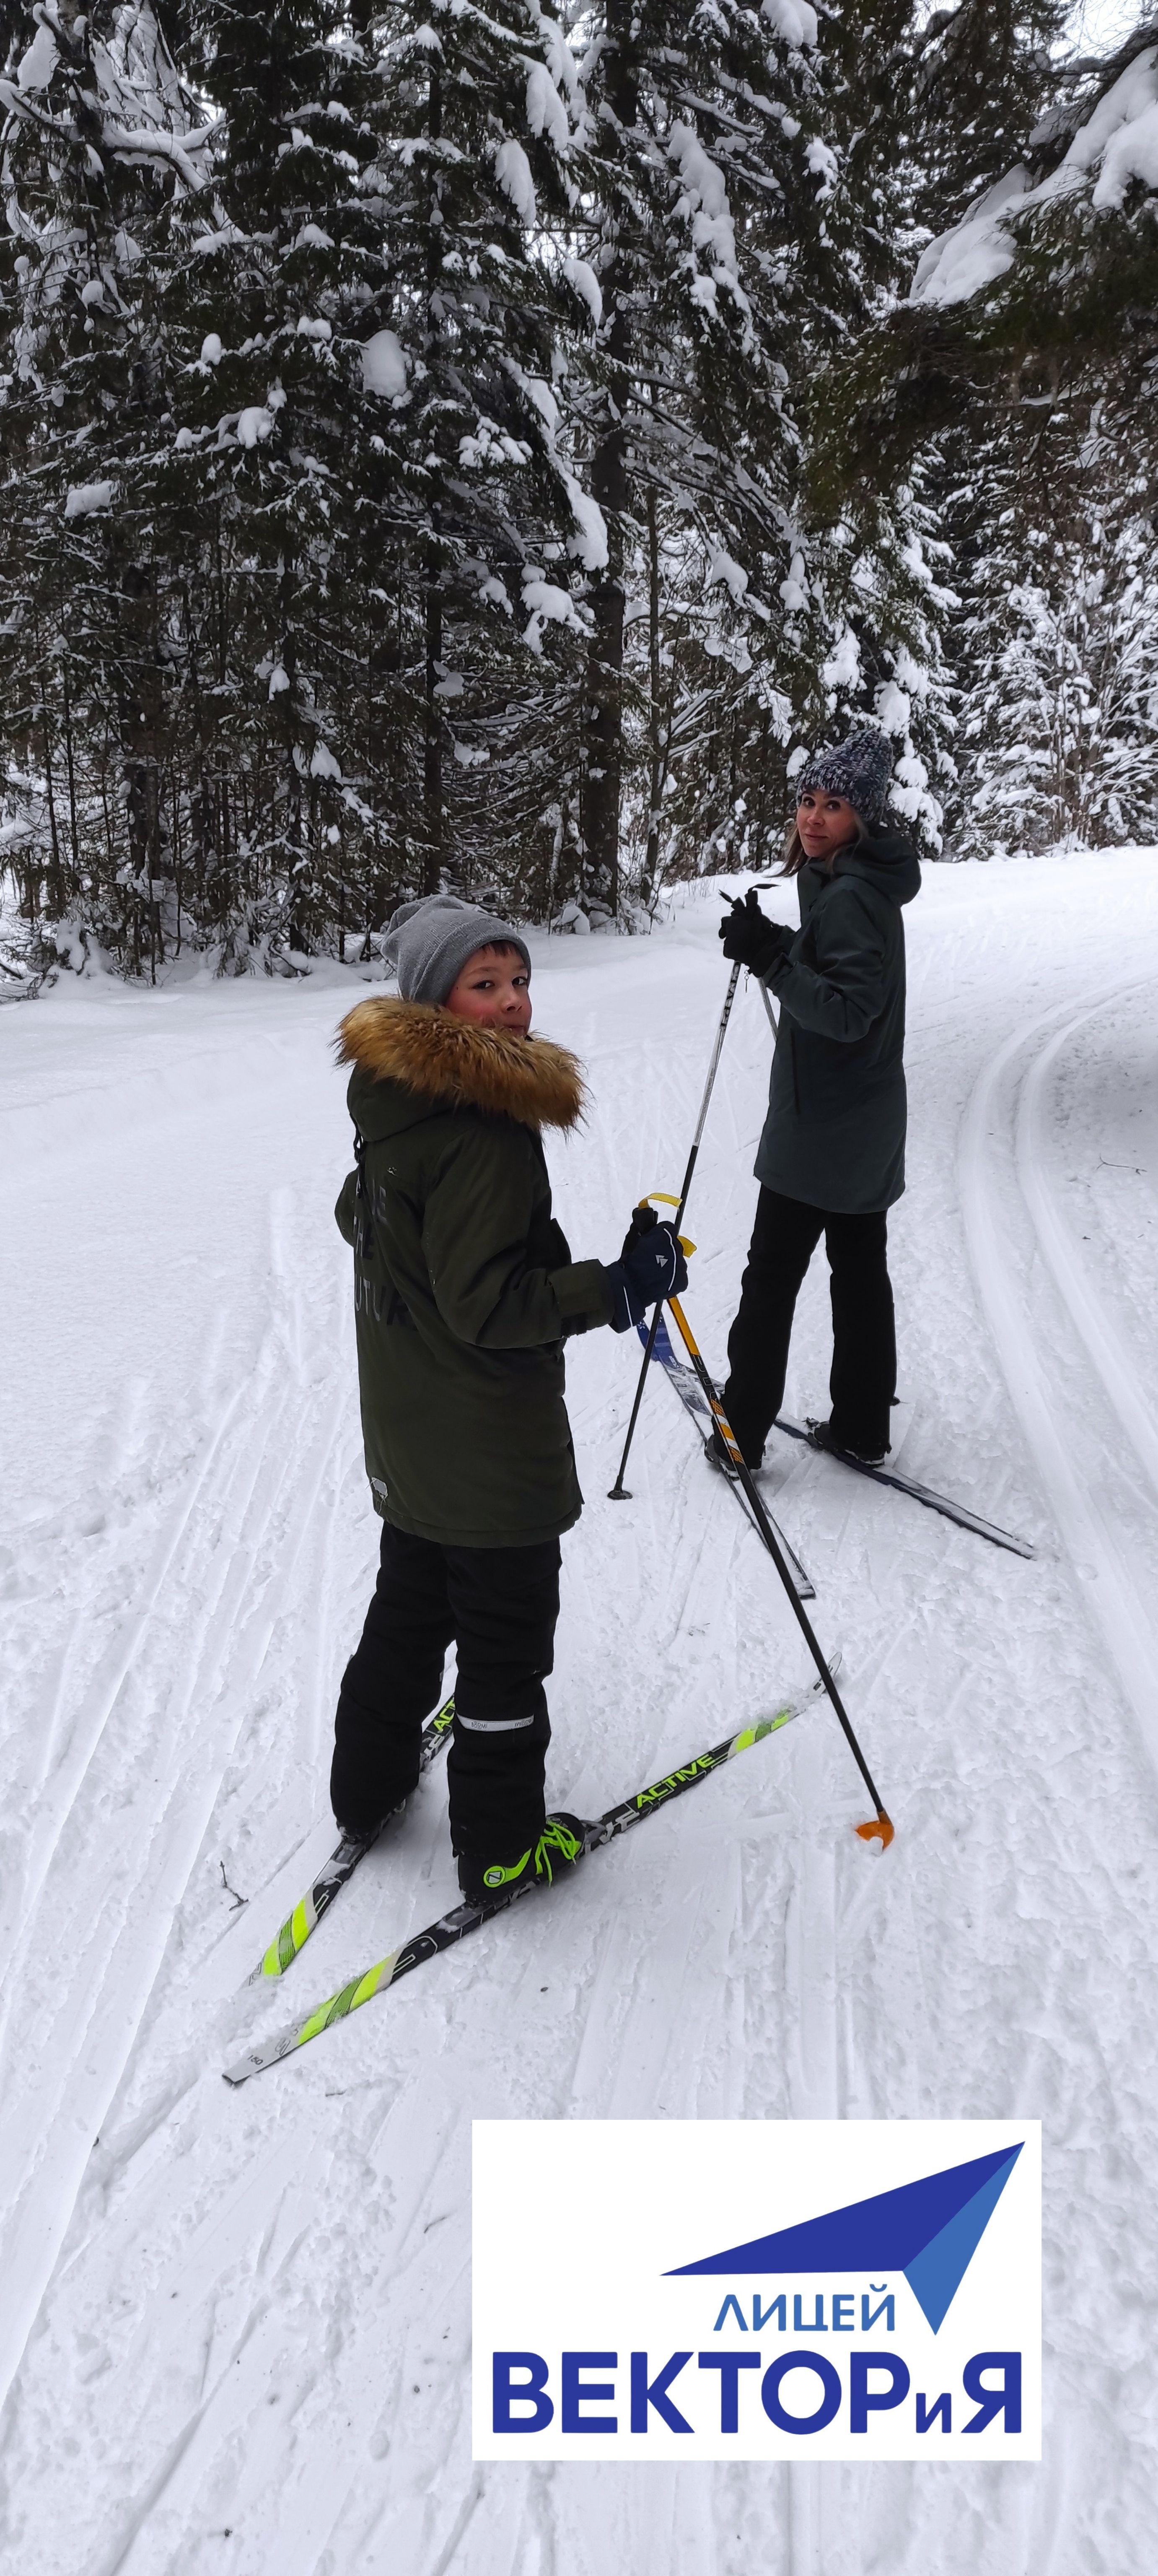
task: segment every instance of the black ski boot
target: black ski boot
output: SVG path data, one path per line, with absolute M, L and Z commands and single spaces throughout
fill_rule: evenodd
M 881 1467 L 890 1453 L 891 1444 L 887 1442 L 880 1448 L 871 1448 L 834 1437 L 831 1420 L 823 1422 L 808 1417 L 807 1427 L 810 1444 L 819 1451 L 852 1457 L 865 1466 Z
M 734 1483 L 738 1482 L 736 1467 L 717 1428 L 713 1427 L 713 1431 L 704 1438 L 703 1453 L 707 1464 L 716 1472 L 725 1476 Z
M 736 1465 L 718 1428 L 714 1426 L 712 1432 L 704 1439 L 703 1448 L 705 1460 L 714 1471 L 724 1475 L 733 1483 L 739 1483 Z M 750 1476 L 758 1477 L 767 1463 L 767 1448 L 756 1463 L 745 1460 Z
M 561 1810 L 547 1816 L 537 1842 L 509 1862 L 498 1860 L 486 1863 L 476 1857 L 460 1854 L 458 1860 L 459 1887 L 467 1903 L 485 1905 L 536 1880 L 552 1881 L 557 1867 L 573 1864 L 582 1854 L 583 1821 Z

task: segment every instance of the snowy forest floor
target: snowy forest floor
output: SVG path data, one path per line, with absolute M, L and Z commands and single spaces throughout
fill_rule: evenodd
M 73 985 L 0 1012 L 0 1216 L 7 1335 L 0 1932 L 3 1941 L 0 2454 L 6 2563 L 49 2576 L 604 2576 L 1128 2576 L 1153 2564 L 1158 1976 L 1158 1342 L 1154 1330 L 1158 1162 L 1158 851 L 928 871 L 910 928 L 910 1187 L 890 1226 L 908 1426 L 899 1464 L 1036 1541 L 1028 1564 L 784 1442 L 769 1481 L 773 1507 L 815 1578 L 821 1641 L 844 1649 L 848 1702 L 898 1829 L 883 1859 L 852 1837 L 864 1798 L 834 1723 L 821 1708 L 531 1910 L 516 1913 L 237 2094 L 220 2067 L 455 1899 L 438 1773 L 333 1909 L 284 1985 L 239 1999 L 237 1986 L 332 1841 L 324 1786 L 334 1689 L 372 1583 L 377 1534 L 360 1461 L 348 1255 L 331 1222 L 350 1132 L 327 1040 L 359 977 L 329 968 L 302 984 Z M 472 2468 L 469 2452 L 469 2147 L 472 2116 L 1041 2116 L 1045 2125 L 1047 2443 L 1043 2467 Z M 597 1334 L 568 1358 L 572 1416 L 587 1511 L 566 1545 L 549 1785 L 557 1801 L 590 1811 L 768 1707 L 805 1666 L 770 1566 L 657 1374 L 636 1439 L 630 1506 L 608 1503 L 639 1349 Z M 585 1132 L 551 1152 L 559 1212 L 577 1254 L 612 1255 L 639 1192 L 678 1185 L 723 990 L 715 887 L 700 886 L 651 940 L 535 941 L 536 1023 L 586 1059 L 594 1100 Z M 688 1222 L 699 1244 L 687 1304 L 707 1352 L 721 1361 L 751 1218 L 770 1038 L 757 992 L 740 989 Z M 823 1260 L 802 1296 L 788 1408 L 823 1407 L 829 1357 Z

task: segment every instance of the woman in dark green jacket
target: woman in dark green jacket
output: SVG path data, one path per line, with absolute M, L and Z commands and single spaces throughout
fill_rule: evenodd
M 830 1265 L 833 1338 L 830 1420 L 813 1428 L 816 1442 L 878 1463 L 887 1452 L 896 1367 L 893 1297 L 887 1266 L 887 1210 L 903 1192 L 906 1125 L 904 905 L 920 890 L 920 866 L 912 844 L 883 821 L 891 757 L 884 735 L 862 732 L 810 762 L 798 781 L 796 818 L 784 868 L 798 883 L 801 923 L 798 933 L 766 919 L 752 891 L 720 927 L 725 954 L 748 965 L 771 989 L 780 1005 L 769 1105 L 755 1166 L 761 1189 L 739 1308 L 730 1336 L 725 1408 L 746 1461 L 756 1467 L 783 1397 L 791 1328 L 798 1290 L 822 1232 Z M 713 1464 L 727 1465 L 714 1434 L 707 1450 Z
M 361 1001 L 342 1023 L 338 1052 L 353 1068 L 348 1094 L 357 1162 L 338 1199 L 337 1223 L 353 1250 L 358 1363 L 367 1473 L 383 1527 L 378 1581 L 361 1640 L 344 1673 L 336 1718 L 331 1797 L 339 1825 L 352 1841 L 369 1841 L 417 1782 L 422 1721 L 436 1705 L 448 1645 L 457 1643 L 454 1733 L 448 1758 L 451 1833 L 464 1895 L 476 1902 L 576 1856 L 575 1819 L 544 1814 L 544 1765 L 550 1735 L 545 1694 L 559 1604 L 559 1540 L 583 1508 L 564 1399 L 564 1339 L 596 1325 L 624 1330 L 687 1275 L 673 1227 L 631 1228 L 618 1262 L 574 1261 L 553 1213 L 541 1130 L 575 1126 L 584 1100 L 578 1065 L 565 1050 L 530 1034 L 530 956 L 516 929 L 449 895 L 401 907 L 387 942 L 401 990 Z

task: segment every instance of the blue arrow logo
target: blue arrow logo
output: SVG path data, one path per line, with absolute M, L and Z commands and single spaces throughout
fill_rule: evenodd
M 679 2267 L 667 2276 L 833 2272 L 903 2273 L 934 2333 L 938 2331 L 1023 2147 L 1016 2145 Z

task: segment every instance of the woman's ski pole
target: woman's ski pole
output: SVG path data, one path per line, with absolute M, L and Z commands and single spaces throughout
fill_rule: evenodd
M 737 961 L 733 966 L 716 1035 L 701 1105 L 674 1221 L 675 1230 L 678 1234 L 694 1172 L 726 1031 L 742 966 Z M 618 1500 L 631 1498 L 623 1481 L 662 1312 L 661 1299 L 654 1310 L 618 1472 L 608 1498 Z
M 876 1819 L 854 1828 L 862 1840 L 879 1837 L 883 1849 L 894 1839 L 894 1830 L 864 1758 L 835 1681 L 795 1587 L 777 1536 L 737 1443 L 714 1384 L 677 1297 L 666 1301 L 765 1546 L 774 1562 L 822 1682 L 876 1810 Z

